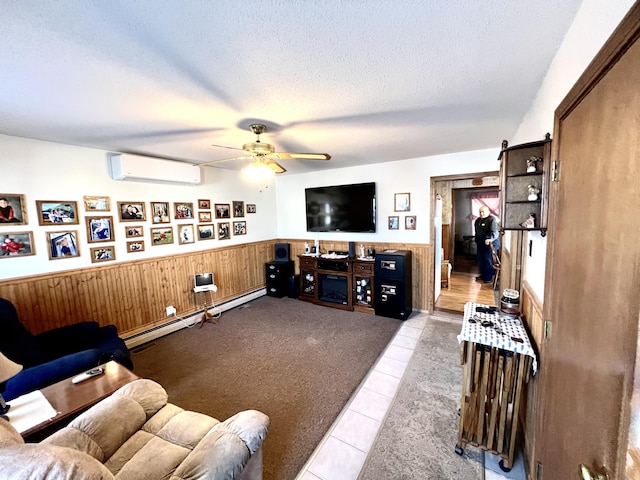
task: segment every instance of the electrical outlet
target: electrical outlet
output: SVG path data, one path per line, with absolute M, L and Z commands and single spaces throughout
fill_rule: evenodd
M 167 306 L 166 309 L 166 315 L 168 316 L 175 315 L 176 313 L 176 308 L 173 306 Z

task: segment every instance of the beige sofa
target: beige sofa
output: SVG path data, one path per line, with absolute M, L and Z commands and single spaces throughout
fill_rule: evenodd
M 174 480 L 260 479 L 262 475 L 261 445 L 267 433 L 269 418 L 263 413 L 253 410 L 243 411 L 222 422 L 203 414 L 188 411 L 167 402 L 167 393 L 160 385 L 150 380 L 141 379 L 126 385 L 72 421 L 69 425 L 37 444 L 25 444 L 19 433 L 6 420 L 0 420 L 0 470 L 3 479 L 100 480 L 106 479 L 149 480 L 169 479 Z

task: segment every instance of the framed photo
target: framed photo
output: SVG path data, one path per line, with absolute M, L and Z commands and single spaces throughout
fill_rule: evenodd
M 151 202 L 152 222 L 153 224 L 170 223 L 169 212 L 169 202 Z
M 405 216 L 405 229 L 408 230 L 416 230 L 416 216 Z
M 170 244 L 174 243 L 173 227 L 161 227 L 157 228 L 151 228 L 151 237 L 153 246 L 161 245 Z
M 8 194 L 0 193 L 0 226 L 7 224 L 16 225 L 25 225 L 27 224 L 25 196 L 20 194 Z
M 228 204 L 215 204 L 214 208 L 215 210 L 215 217 L 216 219 L 225 218 L 230 218 L 230 205 Z
M 211 240 L 215 239 L 214 224 L 198 224 L 197 227 L 198 240 Z
M 137 226 L 129 226 L 125 227 L 125 236 L 128 238 L 142 237 L 144 233 L 144 231 L 143 226 L 139 225 L 135 225 Z
M 247 203 L 246 208 L 247 213 L 256 213 L 256 205 L 254 204 L 248 204 Z
M 198 201 L 198 205 L 199 209 L 209 210 L 211 207 L 211 203 L 209 199 L 199 199 Z
M 49 260 L 76 257 L 80 257 L 80 250 L 77 241 L 77 231 L 65 231 L 63 232 L 49 232 L 46 234 L 49 247 Z
M 32 232 L 28 231 L 29 232 L 4 232 L 0 233 L 0 259 L 5 258 L 11 258 L 21 256 L 35 255 L 35 250 Z
M 198 221 L 204 223 L 211 222 L 212 218 L 212 213 L 209 211 L 200 211 L 202 212 L 198 212 Z
M 233 208 L 233 216 L 236 217 L 244 217 L 244 202 L 242 201 L 234 201 L 232 202 Z
M 246 222 L 247 221 L 234 221 L 233 224 L 233 234 L 236 235 L 244 235 L 247 233 Z
M 110 197 L 106 196 L 84 196 L 83 198 L 85 210 L 88 211 L 110 211 Z
M 174 217 L 176 220 L 189 219 L 194 219 L 193 208 L 193 203 L 184 203 L 174 202 Z
M 187 224 L 185 225 L 179 225 L 178 228 L 179 230 L 178 243 L 181 244 L 195 243 L 194 227 L 193 224 Z
M 389 216 L 388 219 L 388 229 L 391 230 L 398 230 L 399 228 L 399 216 Z
M 140 202 L 117 202 L 119 215 L 119 219 L 121 222 L 138 221 L 142 221 L 146 220 L 145 209 L 145 204 Z
M 394 196 L 394 211 L 401 212 L 410 211 L 410 193 L 396 193 Z
M 39 219 L 39 225 L 72 224 L 79 224 L 79 221 L 77 213 L 77 202 L 73 201 L 36 201 L 36 205 Z
M 145 244 L 144 240 L 138 240 L 134 241 L 130 241 L 126 243 L 127 247 L 127 252 L 130 253 L 141 252 L 145 250 Z
M 217 223 L 218 234 L 218 238 L 219 240 L 230 239 L 231 234 L 230 229 L 230 223 L 228 222 Z
M 114 246 L 106 246 L 102 247 L 95 247 L 90 249 L 91 259 L 91 263 L 96 263 L 106 261 L 115 260 L 115 251 Z
M 105 242 L 110 241 L 114 241 L 115 238 L 113 228 L 113 216 L 95 217 L 85 217 L 87 233 L 87 239 L 89 243 Z

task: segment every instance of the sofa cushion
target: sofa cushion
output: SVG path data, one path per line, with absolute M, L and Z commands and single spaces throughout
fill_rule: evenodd
M 0 326 L 2 333 L 0 337 L 0 352 L 13 361 L 20 364 L 25 368 L 40 364 L 46 360 L 41 351 L 39 343 L 35 337 L 28 331 L 20 321 L 15 307 L 10 301 L 0 298 Z
M 162 386 L 157 383 L 147 379 L 139 379 L 125 385 L 117 390 L 112 396 L 117 397 L 129 398 L 134 400 L 141 406 L 145 413 L 147 420 L 157 413 L 161 409 L 168 403 L 168 397 L 167 393 Z
M 112 471 L 117 479 L 130 480 L 164 479 L 169 478 L 176 469 L 187 457 L 191 451 L 189 448 L 168 442 L 158 437 L 148 435 L 151 437 L 138 451 L 133 452 L 133 448 L 128 442 L 122 448 L 129 449 L 129 453 L 133 453 L 129 461 L 124 464 L 118 472 Z M 114 463 L 108 462 L 107 467 L 113 467 Z M 215 477 L 208 477 L 212 479 Z
M 140 474 L 145 473 L 153 478 L 168 478 L 207 434 L 213 426 L 219 423 L 216 419 L 200 413 L 187 411 L 169 404 L 159 411 L 143 426 L 141 430 L 126 441 L 105 464 L 110 471 L 118 478 L 129 479 L 146 478 Z
M 114 480 L 113 476 L 105 466 L 90 456 L 72 449 L 53 445 L 29 444 L 6 446 L 0 450 L 0 471 L 4 480 Z
M 87 321 L 63 326 L 39 333 L 35 337 L 39 344 L 41 350 L 47 361 L 66 355 L 74 353 L 78 351 L 78 346 L 83 346 L 96 345 L 99 338 L 99 324 L 94 321 Z

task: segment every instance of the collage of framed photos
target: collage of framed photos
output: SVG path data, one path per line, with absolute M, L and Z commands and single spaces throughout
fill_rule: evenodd
M 110 196 L 83 196 L 84 224 L 88 244 L 93 244 L 89 248 L 92 263 L 115 260 L 115 245 L 104 245 L 116 240 L 115 230 L 122 224 L 126 240 L 127 254 L 145 251 L 145 239 L 152 246 L 171 244 L 187 244 L 205 240 L 224 240 L 239 235 L 247 235 L 246 214 L 256 213 L 256 205 L 237 201 L 212 205 L 210 199 L 199 199 L 196 205 L 192 202 L 147 202 L 135 201 L 118 201 L 113 215 Z M 35 200 L 38 225 L 48 227 L 58 227 L 45 233 L 49 260 L 79 257 L 81 253 L 79 237 L 80 213 L 78 202 L 69 200 Z M 20 226 L 29 225 L 25 195 L 0 193 L 0 259 L 36 255 L 33 231 L 23 231 Z M 180 222 L 173 225 L 171 221 Z M 148 220 L 152 224 L 147 227 Z
M 410 212 L 410 193 L 396 193 L 394 196 L 394 212 Z M 417 217 L 414 215 L 404 215 L 404 230 L 416 230 L 416 225 Z M 400 230 L 400 215 L 388 216 L 388 230 Z

